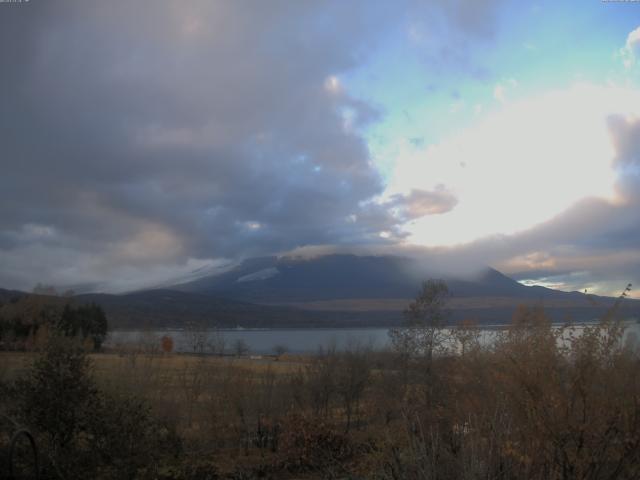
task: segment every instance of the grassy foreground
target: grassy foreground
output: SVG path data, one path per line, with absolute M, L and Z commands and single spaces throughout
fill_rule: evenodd
M 32 429 L 42 448 L 45 470 L 55 478 L 91 478 L 234 479 L 267 478 L 482 479 L 623 479 L 640 477 L 640 358 L 634 345 L 620 343 L 621 324 L 609 320 L 583 329 L 579 335 L 553 328 L 540 309 L 524 309 L 493 346 L 481 346 L 474 328 L 462 328 L 456 333 L 464 348 L 456 355 L 443 351 L 431 357 L 406 351 L 374 352 L 358 344 L 343 352 L 323 351 L 314 356 L 258 359 L 151 353 L 136 351 L 70 356 L 60 353 L 0 353 L 0 383 L 5 393 L 1 406 Z M 60 413 L 47 410 L 45 398 L 55 388 L 71 410 L 90 413 L 69 416 L 77 425 L 63 442 L 49 420 Z M 54 373 L 61 370 L 60 357 L 76 368 L 78 381 L 63 389 L 52 383 L 46 369 L 55 360 Z M 95 426 L 95 417 L 107 419 Z M 39 417 L 33 412 L 42 410 L 46 415 Z M 560 334 L 570 340 L 559 343 Z

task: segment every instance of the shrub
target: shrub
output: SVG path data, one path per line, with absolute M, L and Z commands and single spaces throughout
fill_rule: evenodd
M 333 426 L 323 421 L 309 419 L 302 416 L 293 415 L 285 423 L 279 445 L 279 459 L 280 467 L 293 471 L 324 471 L 338 466 L 352 455 L 352 448 L 348 437 L 340 432 Z
M 46 458 L 45 476 L 64 478 L 132 478 L 136 476 L 151 476 L 160 456 L 180 453 L 180 443 L 174 433 L 151 416 L 149 409 L 143 402 L 130 398 L 121 398 L 110 396 L 98 390 L 91 375 L 91 365 L 83 350 L 70 340 L 59 336 L 53 337 L 27 374 L 15 382 L 12 393 L 15 399 L 15 415 L 35 433 L 41 451 Z
M 166 335 L 161 338 L 161 349 L 163 353 L 172 353 L 174 348 L 174 342 L 172 338 L 173 337 L 167 336 Z

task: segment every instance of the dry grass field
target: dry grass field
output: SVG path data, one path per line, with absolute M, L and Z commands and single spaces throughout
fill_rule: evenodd
M 171 354 L 133 349 L 86 355 L 90 362 L 89 375 L 101 393 L 131 406 L 131 399 L 139 400 L 150 417 L 124 411 L 125 418 L 141 418 L 152 440 L 155 427 L 177 440 L 176 446 L 163 449 L 154 472 L 145 471 L 150 460 L 138 463 L 146 445 L 134 444 L 137 454 L 126 457 L 137 473 L 131 478 L 194 479 L 214 478 L 231 480 L 260 478 L 416 480 L 497 478 L 537 480 L 631 478 L 640 473 L 640 358 L 636 347 L 620 344 L 621 324 L 612 322 L 589 326 L 563 344 L 557 341 L 562 332 L 551 326 L 541 311 L 522 309 L 516 322 L 490 346 L 482 345 L 473 326 L 456 332 L 465 347 L 459 354 L 415 355 L 400 347 L 391 352 L 376 352 L 356 344 L 346 351 L 325 351 L 309 357 L 243 357 Z M 6 386 L 30 372 L 30 365 L 41 353 L 0 353 L 0 383 Z M 115 439 L 138 438 L 136 432 L 120 432 L 118 416 L 114 417 Z M 438 341 L 425 330 L 415 333 L 423 348 Z M 30 410 L 22 412 L 28 421 Z

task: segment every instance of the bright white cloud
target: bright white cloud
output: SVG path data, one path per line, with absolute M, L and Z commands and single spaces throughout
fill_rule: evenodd
M 327 91 L 333 94 L 337 94 L 341 92 L 342 88 L 341 84 L 339 80 L 336 76 L 332 75 L 325 79 L 324 86 Z
M 624 64 L 625 68 L 631 68 L 637 61 L 638 57 L 640 54 L 640 26 L 628 34 L 626 42 L 624 47 L 620 51 L 620 55 Z
M 499 111 L 483 118 L 475 125 L 435 145 L 420 148 L 407 144 L 401 148 L 386 195 L 409 192 L 413 189 L 429 189 L 440 184 L 444 185 L 458 198 L 458 205 L 450 213 L 418 219 L 407 227 L 411 234 L 409 241 L 425 245 L 440 245 L 462 243 L 490 235 L 517 233 L 551 218 L 583 198 L 593 196 L 615 200 L 615 172 L 611 166 L 616 154 L 606 123 L 611 114 L 636 115 L 640 114 L 640 90 L 583 85 L 507 104 Z

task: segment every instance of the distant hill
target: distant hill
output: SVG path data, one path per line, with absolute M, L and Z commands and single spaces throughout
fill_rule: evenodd
M 5 303 L 21 297 L 22 296 L 27 294 L 24 292 L 14 290 L 0 289 L 0 303 Z
M 379 326 L 397 323 L 400 318 L 400 313 L 389 315 L 389 311 L 374 313 L 309 311 L 290 306 L 277 306 L 261 305 L 227 299 L 211 295 L 163 289 L 157 289 L 119 295 L 103 294 L 85 294 L 74 297 L 74 301 L 81 303 L 96 303 L 103 307 L 112 326 L 118 328 L 139 328 L 182 327 L 190 323 L 200 327 L 235 328 L 239 326 L 247 328 L 290 327 L 338 327 L 347 325 L 356 326 Z
M 473 319 L 482 324 L 503 324 L 509 322 L 518 305 L 541 304 L 554 321 L 586 321 L 598 318 L 614 303 L 614 298 L 589 296 L 576 292 L 563 292 L 541 287 L 524 286 L 494 269 L 488 268 L 467 277 L 440 274 L 422 262 L 399 256 L 327 255 L 313 258 L 269 257 L 250 259 L 221 273 L 204 275 L 198 279 L 157 289 L 151 289 L 118 295 L 94 293 L 74 296 L 72 301 L 82 303 L 96 302 L 105 309 L 111 325 L 116 328 L 179 327 L 188 323 L 229 328 L 240 326 L 248 328 L 285 327 L 389 326 L 401 324 L 403 311 L 418 292 L 422 281 L 431 278 L 441 278 L 447 282 L 452 296 L 450 300 L 451 320 Z M 625 300 L 621 315 L 637 317 L 640 312 L 640 301 Z M 24 293 L 0 289 L 0 302 Z

